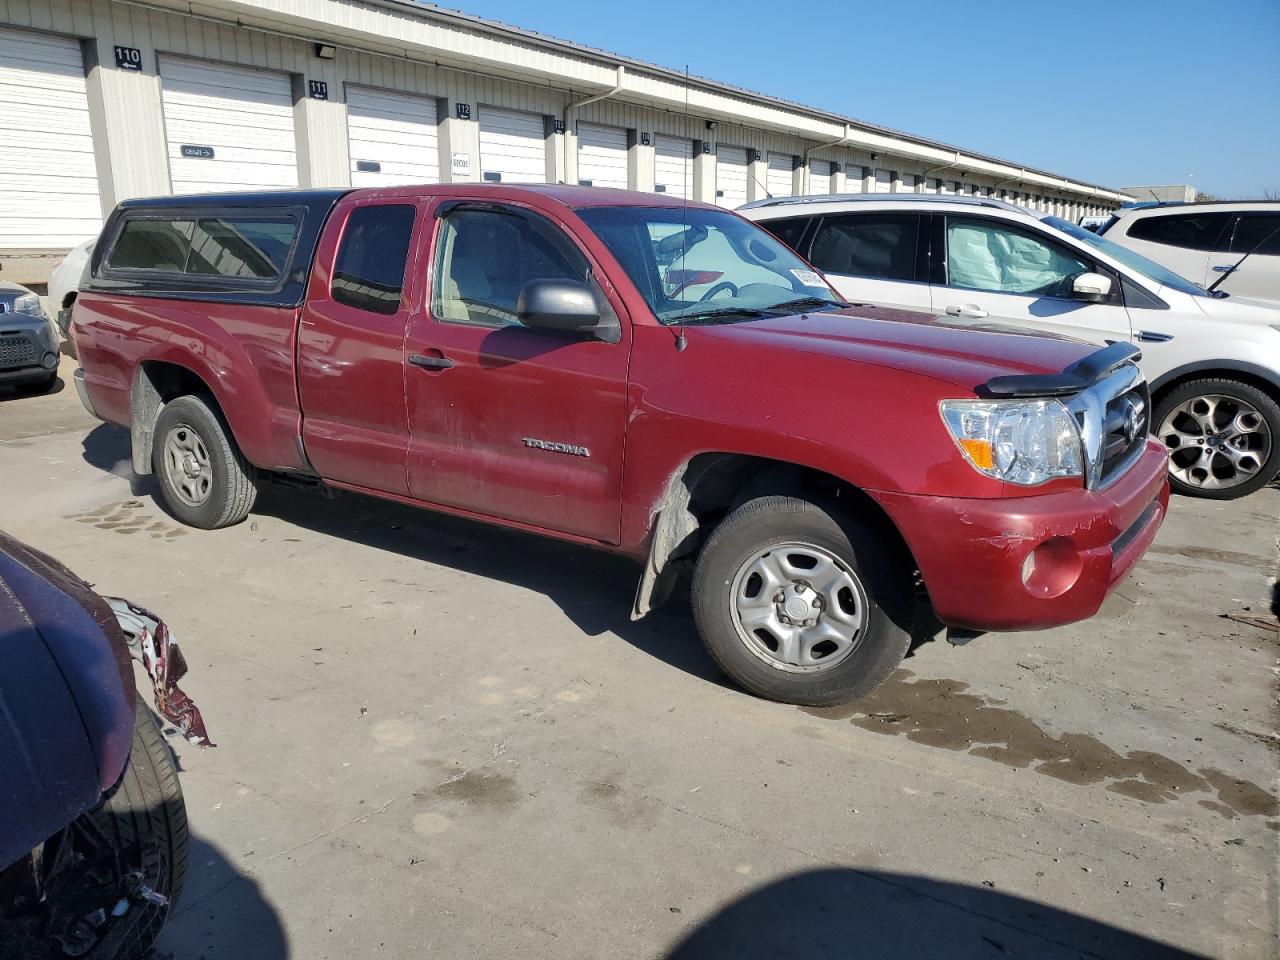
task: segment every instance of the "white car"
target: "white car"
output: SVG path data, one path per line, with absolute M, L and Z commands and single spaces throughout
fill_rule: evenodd
M 1107 224 L 1098 231 L 1109 240 L 1133 250 L 1208 288 L 1213 285 L 1227 293 L 1280 300 L 1280 201 L 1251 201 L 1247 202 L 1165 203 L 1137 204 L 1117 210 Z
M 741 207 L 739 212 L 771 230 L 824 273 L 836 289 L 849 300 L 951 315 L 958 324 L 1013 323 L 1099 343 L 1131 341 L 1139 346 L 1153 401 L 1149 426 L 1169 447 L 1171 483 L 1181 493 L 1226 500 L 1254 491 L 1280 475 L 1280 305 L 1223 293 L 1217 295 L 1128 249 L 1079 226 L 1054 217 L 1038 218 L 1024 209 L 997 200 L 971 197 L 866 194 L 765 200 Z
M 64 340 L 70 345 L 69 327 L 74 301 L 82 284 L 88 279 L 91 255 L 96 241 L 95 237 L 76 246 L 54 267 L 48 283 L 47 296 L 50 311 L 53 315 Z

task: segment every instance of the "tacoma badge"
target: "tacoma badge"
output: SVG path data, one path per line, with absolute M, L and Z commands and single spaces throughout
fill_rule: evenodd
M 521 440 L 527 447 L 543 449 L 552 452 L 567 454 L 572 456 L 589 457 L 590 453 L 587 447 L 529 437 L 525 437 Z

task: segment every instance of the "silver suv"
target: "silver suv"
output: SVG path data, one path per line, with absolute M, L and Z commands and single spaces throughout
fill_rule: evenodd
M 23 286 L 7 281 L 0 281 L 0 386 L 9 385 L 24 393 L 37 393 L 47 391 L 57 379 L 59 339 L 55 326 L 44 310 L 38 296 Z

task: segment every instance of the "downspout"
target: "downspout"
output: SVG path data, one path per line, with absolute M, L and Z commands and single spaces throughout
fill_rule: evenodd
M 570 116 L 572 112 L 583 106 L 610 98 L 618 94 L 624 85 L 626 66 L 618 65 L 615 85 L 608 91 L 566 105 L 562 113 L 565 133 L 567 135 L 570 129 Z M 562 182 L 567 182 L 568 170 L 568 152 L 567 145 L 563 152 L 561 176 Z
M 849 143 L 851 139 L 851 124 L 845 123 L 843 135 L 837 140 L 826 143 L 818 144 L 805 148 L 802 152 L 802 158 L 804 173 L 802 187 L 804 195 L 808 194 L 810 187 L 810 161 L 812 152 L 830 147 L 839 146 Z
M 961 155 L 960 151 L 956 151 L 954 160 L 946 164 L 941 165 L 926 169 L 922 174 L 921 177 L 927 192 L 928 186 L 928 181 L 931 175 L 957 166 L 960 162 Z
M 1021 167 L 1019 176 L 1016 178 L 1010 178 L 997 182 L 992 189 L 996 189 L 1006 184 L 1013 183 L 1023 183 L 1025 179 L 1026 169 Z

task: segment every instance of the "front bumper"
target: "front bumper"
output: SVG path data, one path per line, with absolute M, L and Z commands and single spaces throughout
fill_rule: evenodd
M 873 494 L 898 527 L 917 561 L 936 616 L 946 626 L 979 631 L 1040 629 L 1082 620 L 1095 614 L 1108 594 L 1126 575 L 1152 542 L 1167 511 L 1169 495 L 1165 447 L 1149 439 L 1143 453 L 1124 475 L 1102 490 L 1079 489 L 1038 496 L 989 499 L 946 498 L 879 492 Z
M 59 361 L 58 341 L 47 318 L 13 314 L 0 315 L 0 384 L 17 384 L 47 380 L 56 373 Z

